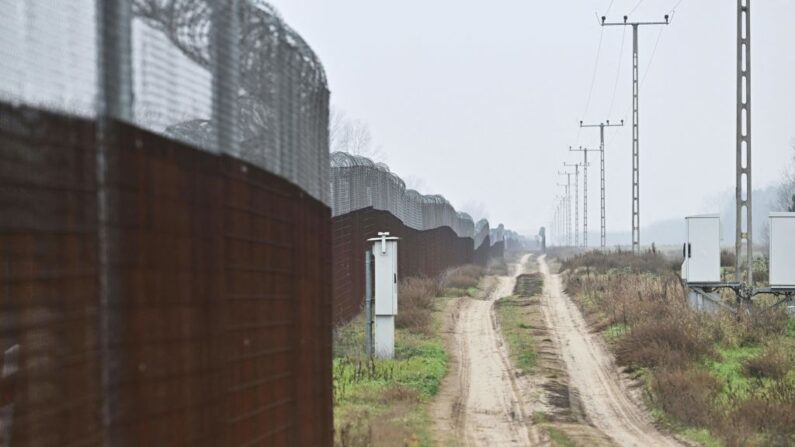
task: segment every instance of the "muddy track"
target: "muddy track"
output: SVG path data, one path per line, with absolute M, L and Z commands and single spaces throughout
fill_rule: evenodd
M 579 310 L 567 295 L 563 293 L 559 275 L 551 274 L 543 256 L 539 260 L 539 268 L 545 279 L 543 299 L 543 307 L 548 327 L 556 338 L 570 378 L 570 386 L 576 389 L 585 411 L 587 420 L 613 440 L 616 444 L 624 446 L 677 446 L 682 445 L 673 438 L 662 433 L 654 426 L 647 412 L 632 400 L 603 344 L 590 333 Z
M 448 343 L 452 355 L 453 371 L 443 385 L 441 392 L 431 410 L 437 423 L 437 431 L 453 445 L 482 446 L 522 446 L 531 445 L 531 438 L 536 438 L 533 430 L 529 427 L 518 387 L 513 374 L 500 333 L 497 328 L 493 302 L 504 296 L 511 295 L 515 279 L 528 257 L 524 257 L 517 266 L 512 266 L 515 271 L 514 275 L 498 277 L 496 288 L 483 300 L 463 298 L 455 307 L 452 342 Z

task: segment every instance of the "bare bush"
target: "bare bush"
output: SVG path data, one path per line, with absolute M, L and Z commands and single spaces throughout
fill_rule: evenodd
M 783 352 L 780 348 L 770 346 L 761 355 L 748 359 L 743 362 L 743 371 L 746 376 L 757 378 L 783 379 L 792 367 L 792 362 L 788 355 Z
M 735 253 L 727 249 L 723 249 L 720 253 L 720 267 L 735 267 L 736 257 Z
M 460 289 L 465 290 L 477 286 L 484 273 L 484 269 L 482 267 L 475 265 L 465 265 L 447 271 L 443 276 L 441 282 L 442 287 L 446 289 Z
M 672 370 L 662 370 L 655 374 L 652 381 L 652 385 L 658 404 L 669 414 L 680 421 L 695 425 L 706 426 L 712 424 L 719 415 L 714 414 L 714 401 L 720 389 L 720 385 L 716 379 L 707 372 L 697 369 L 674 369 Z
M 595 250 L 567 258 L 562 262 L 561 270 L 573 270 L 579 267 L 586 267 L 599 273 L 603 273 L 613 270 L 622 270 L 634 272 L 661 273 L 669 272 L 678 270 L 681 263 L 679 260 L 671 260 L 659 252 L 649 251 L 637 255 L 631 252 L 623 251 L 612 252 Z
M 413 332 L 426 334 L 430 333 L 431 328 L 433 305 L 433 299 L 438 296 L 442 295 L 442 290 L 438 281 L 428 278 L 408 278 L 401 281 L 399 288 L 399 311 L 396 317 L 395 323 L 397 328 L 404 328 Z
M 626 365 L 644 367 L 657 367 L 680 368 L 697 359 L 711 352 L 711 343 L 704 336 L 694 319 L 688 318 L 681 314 L 682 319 L 667 318 L 653 319 L 647 319 L 632 326 L 628 335 L 618 340 L 616 351 L 617 362 Z

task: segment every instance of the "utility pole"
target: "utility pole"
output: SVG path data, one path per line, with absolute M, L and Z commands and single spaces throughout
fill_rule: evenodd
M 565 175 L 567 178 L 567 183 L 565 184 L 566 206 L 566 221 L 567 243 L 568 246 L 572 246 L 572 233 L 571 229 L 572 225 L 571 216 L 571 178 L 572 172 L 560 172 L 559 170 L 558 175 Z
M 601 248 L 606 248 L 606 204 L 605 171 L 605 156 L 604 131 L 605 127 L 622 127 L 624 123 L 623 118 L 620 124 L 611 124 L 609 120 L 598 124 L 583 124 L 583 121 L 580 121 L 580 127 L 583 128 L 598 127 L 600 130 L 600 188 L 601 192 L 600 199 L 600 244 Z M 587 200 L 586 202 L 586 209 L 587 207 Z M 586 247 L 587 245 L 587 238 L 586 240 Z
M 639 80 L 638 57 L 638 30 L 639 26 L 651 25 L 669 25 L 669 16 L 666 14 L 663 22 L 656 21 L 646 22 L 628 22 L 628 17 L 624 15 L 623 22 L 606 22 L 606 17 L 602 16 L 601 26 L 632 26 L 633 34 L 633 100 L 632 104 L 633 108 L 632 137 L 633 138 L 632 149 L 633 172 L 632 179 L 633 183 L 632 190 L 632 242 L 633 252 L 639 253 L 640 245 L 640 230 L 639 167 Z
M 588 158 L 588 152 L 595 151 L 600 151 L 600 149 L 590 149 L 580 146 L 579 149 L 573 149 L 570 145 L 569 150 L 570 151 L 578 152 L 577 151 L 583 152 L 583 156 L 584 176 L 583 207 L 583 247 L 588 248 L 588 169 L 589 165 Z
M 743 240 L 746 245 L 747 280 L 749 286 L 753 286 L 752 201 L 752 191 L 751 162 L 752 158 L 751 135 L 751 58 L 750 35 L 750 0 L 737 0 L 737 84 L 736 133 L 736 234 L 735 245 L 736 255 L 735 272 L 736 282 L 742 282 L 741 262 Z M 746 225 L 743 232 L 743 220 Z
M 559 204 L 559 224 L 560 230 L 559 232 L 560 246 L 564 246 L 568 245 L 569 236 L 568 223 L 568 214 L 567 210 L 568 196 L 568 189 L 567 184 L 557 183 L 557 186 L 562 187 L 564 192 Z
M 580 248 L 579 237 L 580 226 L 579 213 L 579 178 L 580 168 L 584 165 L 577 163 L 564 163 L 564 166 L 569 167 L 573 167 L 575 170 L 575 194 L 574 192 L 575 200 L 575 204 L 574 209 L 575 209 L 574 232 L 574 246 Z

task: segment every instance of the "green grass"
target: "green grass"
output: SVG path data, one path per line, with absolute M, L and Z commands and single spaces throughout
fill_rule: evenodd
M 682 431 L 682 435 L 688 439 L 706 447 L 722 447 L 723 443 L 707 430 L 702 428 L 688 428 Z
M 471 297 L 477 297 L 481 290 L 476 287 L 471 287 L 466 290 L 468 296 Z
M 526 321 L 526 317 L 523 311 L 531 299 L 511 296 L 498 300 L 495 305 L 498 319 L 503 336 L 508 346 L 510 358 L 515 367 L 524 370 L 530 370 L 536 365 L 537 355 L 535 348 L 535 342 L 532 335 L 531 328 Z
M 611 344 L 615 343 L 629 331 L 629 326 L 623 323 L 616 323 L 611 325 L 605 330 L 603 334 L 607 342 Z
M 718 349 L 718 359 L 707 359 L 704 363 L 709 372 L 718 379 L 722 386 L 721 398 L 725 400 L 731 397 L 738 397 L 742 398 L 748 395 L 754 385 L 751 380 L 743 375 L 743 361 L 760 354 L 763 350 L 759 347 L 737 347 L 729 348 L 726 347 Z
M 560 447 L 576 447 L 575 442 L 568 437 L 564 432 L 554 427 L 550 426 L 546 426 L 545 428 L 553 444 L 554 445 Z
M 440 320 L 435 318 L 432 335 L 420 335 L 401 328 L 396 331 L 395 359 L 375 359 L 371 361 L 359 351 L 351 348 L 351 344 L 363 343 L 363 325 L 359 318 L 338 331 L 338 345 L 348 346 L 348 350 L 338 350 L 333 361 L 335 429 L 340 437 L 343 430 L 348 438 L 348 445 L 366 445 L 377 440 L 369 437 L 389 436 L 402 445 L 432 446 L 431 421 L 426 406 L 437 393 L 447 370 L 448 358 L 440 331 Z

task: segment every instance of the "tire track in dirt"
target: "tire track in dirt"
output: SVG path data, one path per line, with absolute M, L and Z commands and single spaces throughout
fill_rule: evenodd
M 678 446 L 682 445 L 673 438 L 658 431 L 653 424 L 649 415 L 630 398 L 606 349 L 588 330 L 587 326 L 579 310 L 567 295 L 563 294 L 560 278 L 557 274 L 552 275 L 543 255 L 539 260 L 539 267 L 545 279 L 543 299 L 543 308 L 549 323 L 549 328 L 558 341 L 568 372 L 571 386 L 577 389 L 589 421 L 618 444 L 624 446 Z
M 438 425 L 447 425 L 440 430 L 454 436 L 456 445 L 479 446 L 531 446 L 530 438 L 534 432 L 529 429 L 520 396 L 500 333 L 497 328 L 493 302 L 504 296 L 511 295 L 515 280 L 526 260 L 526 255 L 514 269 L 514 275 L 497 277 L 497 287 L 483 300 L 462 298 L 465 302 L 458 304 L 453 340 L 450 344 L 454 371 L 445 383 L 431 410 Z

